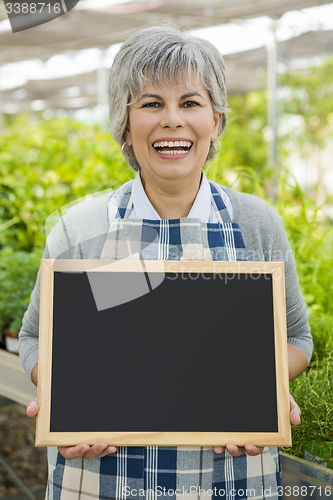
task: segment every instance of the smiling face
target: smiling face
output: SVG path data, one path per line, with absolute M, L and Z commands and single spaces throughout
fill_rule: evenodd
M 151 84 L 146 86 L 136 102 L 131 105 L 129 113 L 129 129 L 126 134 L 128 145 L 132 146 L 137 160 L 141 168 L 141 179 L 161 188 L 169 188 L 175 182 L 188 184 L 197 181 L 201 175 L 201 170 L 207 156 L 211 141 L 216 140 L 219 122 L 222 114 L 214 113 L 209 95 L 202 85 L 197 85 L 195 78 L 186 88 L 181 87 L 173 88 L 168 87 L 162 89 Z

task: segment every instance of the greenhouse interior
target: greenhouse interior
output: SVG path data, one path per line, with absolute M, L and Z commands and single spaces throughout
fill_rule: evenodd
M 320 498 L 333 496 L 333 80 L 333 3 L 329 0 L 182 0 L 60 0 L 47 3 L 4 1 L 0 5 L 0 434 L 0 497 L 9 500 L 55 498 L 66 500 L 115 497 L 92 487 L 77 495 L 50 485 L 50 469 L 44 445 L 35 446 L 36 418 L 27 415 L 27 404 L 37 399 L 37 388 L 23 367 L 25 354 L 19 353 L 19 339 L 23 318 L 29 306 L 42 259 L 47 259 L 56 284 L 57 257 L 45 250 L 46 239 L 51 242 L 68 213 L 77 214 L 80 204 L 110 196 L 128 182 L 141 177 L 133 169 L 119 141 L 111 135 L 110 124 L 113 120 L 110 69 L 123 43 L 146 27 L 167 26 L 177 27 L 214 45 L 224 59 L 228 123 L 220 136 L 218 149 L 202 168 L 210 186 L 224 186 L 227 193 L 240 192 L 262 200 L 280 216 L 296 270 L 295 281 L 307 311 L 307 327 L 313 342 L 312 357 L 299 373 L 288 378 L 287 329 L 301 342 L 300 319 L 295 320 L 288 301 L 288 285 L 279 294 L 273 286 L 274 303 L 273 348 L 287 359 L 283 366 L 277 353 L 273 365 L 277 371 L 274 389 L 280 433 L 280 412 L 285 411 L 292 444 L 278 445 L 282 468 L 281 498 Z M 48 358 L 43 363 L 49 386 L 38 387 L 38 402 L 49 391 L 47 402 L 53 410 L 51 381 L 52 349 L 52 320 L 42 313 L 39 328 L 49 325 Z M 236 352 L 231 355 L 243 380 L 263 362 L 260 355 L 242 367 Z M 300 424 L 289 423 L 288 383 L 291 396 L 300 410 Z M 264 222 L 259 220 L 243 233 L 247 249 Z M 261 496 L 225 492 L 225 498 L 278 498 L 264 488 Z M 122 300 L 128 302 L 153 289 L 148 279 L 149 262 L 142 260 L 144 275 L 150 289 Z M 187 148 L 186 144 L 173 143 L 170 137 L 156 148 Z M 132 242 L 133 259 L 143 259 L 144 251 Z M 161 449 L 167 441 L 146 442 L 151 449 Z M 229 374 L 223 370 L 224 358 L 221 354 L 221 387 Z M 151 117 L 163 112 L 161 104 L 148 111 Z M 142 185 L 152 206 L 156 208 L 147 189 L 148 175 Z M 276 301 L 280 301 L 284 311 L 278 323 Z M 246 414 L 252 411 L 240 400 L 238 410 Z M 68 239 L 61 259 L 74 259 L 66 253 L 71 244 Z M 50 425 L 40 413 L 36 426 Z M 156 246 L 155 236 L 149 236 L 146 245 Z M 283 259 L 264 257 L 250 260 L 283 261 Z M 88 349 L 93 357 L 96 351 L 91 338 Z M 265 407 L 264 395 L 262 401 L 253 401 L 253 406 Z M 45 273 L 41 299 L 47 295 Z M 168 161 L 159 151 L 156 163 Z M 195 446 L 205 450 L 204 441 L 194 441 Z M 123 257 L 124 262 L 131 270 L 131 257 Z M 95 410 L 103 405 L 96 393 Z M 53 304 L 52 283 L 47 299 Z M 75 268 L 68 265 L 67 274 L 75 274 Z M 188 260 L 228 260 L 224 259 L 189 258 Z M 92 269 L 83 265 L 78 274 Z M 163 217 L 157 209 L 160 219 L 179 219 L 175 217 Z M 281 341 L 274 337 L 281 328 Z M 81 252 L 79 259 L 91 259 Z M 118 499 L 127 496 L 119 491 Z M 169 260 L 159 254 L 158 260 Z M 160 495 L 154 491 L 151 500 Z M 192 320 L 197 311 L 190 311 Z

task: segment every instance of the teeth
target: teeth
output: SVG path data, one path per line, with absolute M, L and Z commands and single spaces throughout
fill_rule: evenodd
M 153 144 L 154 147 L 170 147 L 168 148 L 175 147 L 191 147 L 192 143 L 193 142 L 187 141 L 161 141 Z
M 161 154 L 168 154 L 170 155 L 177 154 L 175 155 L 180 154 L 185 154 L 189 151 L 181 151 L 169 150 L 166 150 L 158 152 Z

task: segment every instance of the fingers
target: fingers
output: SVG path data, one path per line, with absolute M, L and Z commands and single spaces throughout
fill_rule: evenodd
M 255 456 L 260 454 L 263 452 L 264 448 L 265 447 L 260 447 L 250 444 L 246 445 L 245 446 L 245 450 L 247 454 L 251 456 Z
M 239 447 L 235 445 L 227 445 L 226 447 L 228 451 L 231 455 L 235 457 L 239 456 L 244 453 L 245 453 L 245 447 Z
M 222 453 L 226 448 L 225 446 L 217 446 L 215 447 L 214 448 L 214 452 L 218 454 Z
M 59 453 L 67 460 L 73 460 L 79 458 L 89 459 L 90 458 L 101 458 L 117 451 L 117 448 L 113 446 L 109 446 L 104 442 L 100 442 L 90 446 L 86 444 L 81 444 L 74 447 L 58 447 Z
M 101 456 L 102 457 L 112 454 L 116 453 L 117 449 L 117 447 L 113 446 L 108 446 L 107 448 Z
M 87 451 L 88 451 L 89 447 L 88 445 L 78 445 L 74 447 L 58 447 L 58 450 L 61 455 L 67 460 L 73 460 L 79 458 L 83 458 L 83 457 Z
M 33 400 L 27 404 L 26 412 L 29 417 L 35 417 L 38 413 L 38 409 L 39 409 L 37 400 Z
M 251 456 L 255 456 L 261 454 L 264 448 L 262 447 L 258 447 L 254 445 L 250 444 L 245 445 L 245 447 L 239 447 L 235 445 L 231 445 L 214 447 L 214 452 L 220 454 L 218 453 L 222 453 L 226 448 L 230 454 L 235 457 L 237 457 L 246 452 L 247 454 Z
M 290 420 L 292 424 L 296 425 L 300 424 L 301 420 L 300 415 L 301 417 L 301 411 L 291 394 L 289 394 L 290 402 Z
M 116 449 L 116 447 L 112 446 L 108 446 L 106 442 L 101 442 L 95 444 L 89 448 L 82 458 L 86 459 L 93 458 L 100 458 L 105 456 L 111 453 L 115 453 Z

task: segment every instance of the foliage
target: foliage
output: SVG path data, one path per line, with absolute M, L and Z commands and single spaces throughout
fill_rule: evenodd
M 269 182 L 272 176 L 268 175 L 266 179 L 249 167 L 233 169 L 237 174 L 231 183 L 213 163 L 206 174 L 213 174 L 214 180 L 230 187 L 245 187 L 247 191 L 267 200 L 278 212 L 284 220 L 284 226 L 295 258 L 301 289 L 310 313 L 310 323 L 314 344 L 313 360 L 307 370 L 295 380 L 290 383 L 290 390 L 302 412 L 300 425 L 292 427 L 292 448 L 281 448 L 287 453 L 303 457 L 306 443 L 311 440 L 333 442 L 333 272 L 333 222 L 323 213 L 323 206 L 318 205 L 303 191 L 289 172 L 282 170 L 277 180 L 277 196 L 274 201 L 267 196 Z M 324 461 L 333 460 L 331 456 Z M 326 203 L 332 201 L 327 198 Z
M 298 158 L 303 158 L 307 164 L 311 165 L 311 170 L 316 172 L 316 182 L 312 184 L 313 196 L 316 196 L 319 204 L 324 202 L 326 190 L 326 181 L 327 169 L 330 164 L 325 157 L 328 151 L 332 149 L 333 117 L 333 86 L 331 77 L 333 70 L 333 57 L 329 56 L 319 65 L 308 68 L 302 72 L 289 72 L 279 76 L 280 86 L 280 111 L 282 115 L 280 131 L 281 133 L 280 140 L 289 154 L 291 160 L 294 156 L 292 152 L 297 151 Z
M 301 424 L 296 426 L 292 426 L 292 433 L 293 447 L 282 450 L 294 455 L 304 456 L 304 449 L 307 442 L 313 440 L 320 442 L 333 442 L 333 428 L 332 424 L 333 418 L 333 349 L 326 351 L 324 359 L 319 360 L 316 358 L 305 372 L 291 383 L 291 392 L 295 400 L 302 409 Z M 332 454 L 327 460 L 333 461 Z
M 0 247 L 8 245 L 18 250 L 31 251 L 36 247 L 40 248 L 44 247 L 45 237 L 44 222 L 49 214 L 71 201 L 108 188 L 114 189 L 133 177 L 133 173 L 123 159 L 118 147 L 108 134 L 67 119 L 56 119 L 48 121 L 32 120 L 25 116 L 18 116 L 4 129 L 4 133 L 0 136 Z
M 29 304 L 31 292 L 34 287 L 42 253 L 40 249 L 31 253 L 19 251 L 14 251 L 11 247 L 7 247 L 0 250 L 0 281 L 1 285 L 0 292 L 0 333 L 4 327 L 14 332 L 19 332 L 21 325 L 23 316 Z
M 267 144 L 263 132 L 266 126 L 267 104 L 266 93 L 262 91 L 254 91 L 244 95 L 234 95 L 229 97 L 229 106 L 231 110 L 228 117 L 228 125 L 225 130 L 222 137 L 222 147 L 217 162 L 219 171 L 226 171 L 231 170 L 235 167 L 249 167 L 253 169 L 257 172 L 264 170 L 267 162 Z
M 279 76 L 283 101 L 282 113 L 297 116 L 301 118 L 300 123 L 302 123 L 301 131 L 298 129 L 290 130 L 293 140 L 296 141 L 298 147 L 306 146 L 315 143 L 323 147 L 327 138 L 331 136 L 333 127 L 333 86 L 332 82 L 333 64 L 333 57 L 330 56 L 325 59 L 321 65 L 310 67 L 301 73 L 289 72 Z
M 267 187 L 271 176 L 267 176 L 265 181 L 259 173 L 248 167 L 235 169 L 237 176 L 230 182 L 216 169 L 214 163 L 207 174 L 213 173 L 214 180 L 230 187 L 251 186 L 247 191 L 259 196 L 269 202 L 283 218 L 286 232 L 295 258 L 301 289 L 310 313 L 310 323 L 314 344 L 313 360 L 307 370 L 295 380 L 290 383 L 290 390 L 302 412 L 300 425 L 292 427 L 292 448 L 281 448 L 287 453 L 303 457 L 305 445 L 309 441 L 333 441 L 333 294 L 333 224 L 323 211 L 323 207 L 318 205 L 303 191 L 289 172 L 282 170 L 277 181 L 277 198 L 273 200 L 267 197 Z M 332 456 L 325 460 L 333 461 Z
M 279 112 L 278 145 L 279 168 L 290 163 L 295 159 L 294 153 L 297 152 L 297 156 L 311 162 L 312 168 L 317 171 L 318 181 L 313 190 L 313 196 L 317 196 L 319 203 L 325 202 L 325 160 L 322 150 L 326 147 L 332 147 L 333 123 L 333 86 L 331 77 L 333 70 L 333 57 L 327 57 L 321 65 L 308 68 L 302 72 L 295 72 L 291 71 L 279 75 L 278 112 Z M 211 178 L 224 176 L 228 182 L 234 183 L 237 176 L 237 189 L 252 193 L 254 188 L 252 171 L 264 186 L 264 191 L 266 198 L 273 195 L 267 182 L 279 174 L 266 168 L 267 156 L 267 143 L 265 139 L 267 128 L 267 98 L 266 91 L 255 91 L 244 95 L 233 95 L 229 97 L 229 105 L 231 109 L 228 126 L 223 134 L 221 151 L 211 167 L 213 170 Z
M 289 180 L 284 173 L 280 181 L 276 206 L 278 213 L 282 216 L 289 241 L 294 252 L 303 293 L 311 313 L 324 314 L 329 314 L 333 316 L 333 224 L 323 211 L 323 207 L 318 205 L 308 196 L 304 193 L 294 179 L 288 174 Z
M 267 195 L 271 175 L 267 175 L 265 179 L 249 167 L 233 169 L 237 175 L 231 183 L 216 167 L 217 162 L 207 169 L 207 176 L 222 184 L 239 189 L 239 185 L 246 186 L 251 185 L 246 191 L 265 199 L 283 218 L 285 230 L 292 248 L 297 268 L 301 289 L 310 313 L 310 319 L 316 352 L 321 355 L 325 349 L 333 345 L 333 225 L 329 218 L 324 214 L 322 206 L 318 206 L 300 187 L 292 175 L 287 170 L 282 170 L 277 181 L 277 194 L 276 199 L 270 199 Z
M 281 95 L 280 110 L 282 115 L 279 145 L 280 164 L 278 173 L 267 168 L 266 117 L 266 92 L 260 91 L 229 98 L 229 123 L 222 137 L 221 151 L 206 167 L 207 177 L 219 183 L 266 199 L 283 218 L 286 232 L 294 254 L 301 288 L 308 306 L 315 349 L 314 360 L 306 371 L 290 385 L 291 390 L 302 411 L 302 422 L 300 426 L 292 426 L 294 448 L 285 451 L 302 456 L 305 442 L 313 437 L 333 441 L 332 429 L 333 291 L 333 223 L 324 213 L 324 205 L 333 201 L 323 199 L 319 204 L 303 191 L 292 176 L 281 164 L 296 148 L 305 158 L 329 141 L 333 131 L 333 90 L 331 79 L 333 59 L 328 59 L 320 66 L 301 74 L 288 73 L 280 76 Z M 9 246 L 16 251 L 40 251 L 45 241 L 44 219 L 55 210 L 81 197 L 110 188 L 114 189 L 135 176 L 122 158 L 119 147 L 112 140 L 109 135 L 67 119 L 39 121 L 20 116 L 9 121 L 0 140 L 0 248 Z M 33 261 L 24 260 L 23 253 L 17 252 L 17 259 L 34 273 L 30 292 L 34 284 L 36 269 Z M 4 248 L 0 252 L 0 272 L 5 258 L 13 258 L 12 250 Z M 285 127 L 286 122 L 299 125 Z M 17 275 L 13 274 L 13 282 L 17 281 Z

